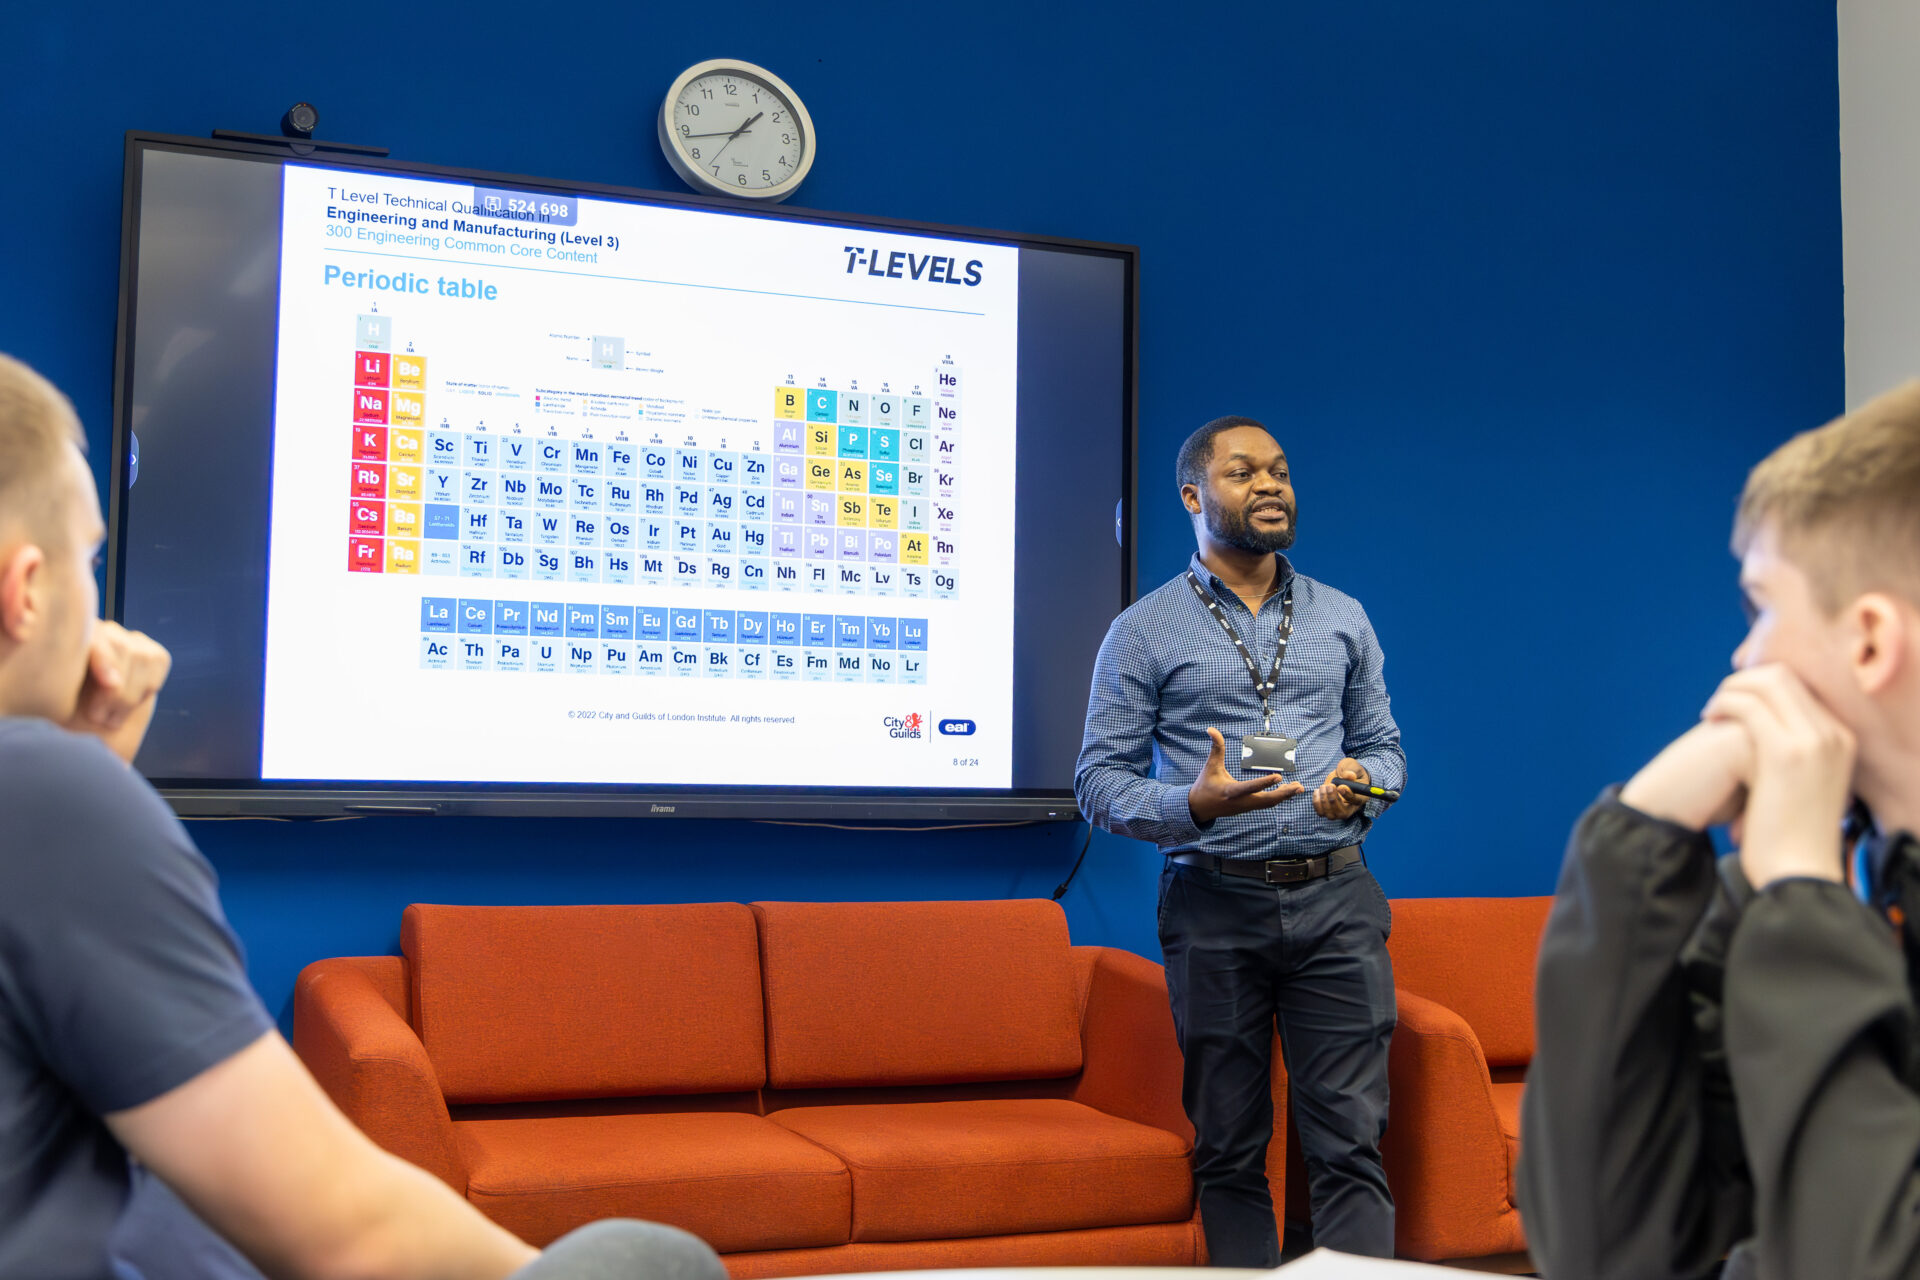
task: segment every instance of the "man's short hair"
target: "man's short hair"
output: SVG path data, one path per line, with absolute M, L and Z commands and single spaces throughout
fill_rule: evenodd
M 0 528 L 19 521 L 38 537 L 56 537 L 60 531 L 48 519 L 59 491 L 54 483 L 69 446 L 86 447 L 77 416 L 69 399 L 37 372 L 10 356 L 0 353 Z
M 1734 554 L 1742 556 L 1762 529 L 1772 530 L 1783 552 L 1806 574 L 1822 607 L 1830 613 L 1865 591 L 1887 590 L 1920 604 L 1920 381 L 1910 382 L 1819 428 L 1798 434 L 1753 468 L 1741 496 L 1733 533 Z
M 1265 431 L 1264 424 L 1249 417 L 1228 414 L 1208 422 L 1190 435 L 1181 446 L 1176 460 L 1176 485 L 1182 487 L 1191 484 L 1204 489 L 1206 484 L 1207 470 L 1213 458 L 1215 437 L 1226 431 L 1243 427 L 1250 427 Z

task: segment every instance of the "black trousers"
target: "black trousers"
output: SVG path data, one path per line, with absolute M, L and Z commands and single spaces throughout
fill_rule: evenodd
M 1210 1260 L 1217 1266 L 1271 1268 L 1279 1264 L 1279 1239 L 1264 1161 L 1275 1123 L 1271 1098 L 1271 1049 L 1277 1025 L 1307 1175 L 1315 1244 L 1358 1255 L 1393 1256 L 1394 1209 L 1378 1148 L 1388 1116 L 1388 1048 L 1397 1015 L 1386 943 L 1392 922 L 1384 893 L 1362 861 L 1316 881 L 1277 886 L 1169 861 L 1160 880 L 1159 929 L 1176 1032 L 1184 1055 L 1183 1103 L 1195 1130 L 1195 1174 Z

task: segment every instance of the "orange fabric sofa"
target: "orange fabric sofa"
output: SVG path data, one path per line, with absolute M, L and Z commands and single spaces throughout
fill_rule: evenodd
M 601 1216 L 634 1216 L 680 1225 L 711 1242 L 737 1278 L 908 1268 L 1067 1264 L 1192 1264 L 1204 1260 L 1190 1172 L 1191 1131 L 1180 1104 L 1181 1067 L 1160 966 L 1119 949 L 1071 946 L 1059 906 L 1035 900 L 1006 902 L 525 907 L 409 906 L 402 921 L 402 956 L 335 958 L 309 965 L 296 986 L 294 1047 L 330 1095 L 377 1143 L 439 1176 L 497 1221 L 537 1244 Z
M 1399 1017 L 1390 1055 L 1390 1121 L 1381 1151 L 1396 1204 L 1396 1251 L 1402 1256 L 1432 1261 L 1524 1251 L 1525 1238 L 1514 1195 L 1521 1095 L 1534 1047 L 1534 964 L 1551 897 L 1458 899 L 1400 899 L 1393 901 L 1392 955 Z
M 1388 944 L 1394 967 L 1398 1018 L 1389 1056 L 1390 1115 L 1380 1150 L 1396 1209 L 1396 1255 L 1431 1261 L 1515 1254 L 1526 1248 L 1512 1180 L 1518 1151 L 1520 1101 L 1533 1049 L 1533 990 L 1536 953 L 1552 898 L 1392 899 L 1393 931 Z M 1288 1218 L 1302 1224 L 1309 1219 L 1307 1179 L 1291 1123 L 1285 1151 Z M 1276 1078 L 1286 1074 L 1276 1052 Z

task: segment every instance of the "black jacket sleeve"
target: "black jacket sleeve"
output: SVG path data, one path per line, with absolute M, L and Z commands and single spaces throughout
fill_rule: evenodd
M 1838 883 L 1791 879 L 1771 886 L 1746 909 L 1731 942 L 1726 971 L 1726 1035 L 1755 1190 L 1756 1236 L 1752 1246 L 1760 1276 L 1768 1280 L 1810 1277 L 1920 1277 L 1920 1101 L 1913 1085 L 1917 1013 L 1892 927 Z
M 1751 1202 L 1719 1037 L 1720 959 L 1739 913 L 1735 892 L 1716 873 L 1712 846 L 1706 835 L 1648 818 L 1607 795 L 1583 816 L 1573 833 L 1537 962 L 1536 1047 L 1525 1090 L 1518 1189 L 1531 1253 L 1547 1280 L 1688 1280 L 1712 1273 L 1728 1250 L 1748 1233 Z

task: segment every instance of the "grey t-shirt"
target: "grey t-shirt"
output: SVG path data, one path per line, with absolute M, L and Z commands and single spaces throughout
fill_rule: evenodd
M 0 718 L 0 1276 L 30 1275 L 51 1280 L 111 1278 L 107 1241 L 128 1197 L 128 1160 L 100 1117 L 146 1103 L 229 1058 L 274 1025 L 245 977 L 239 948 L 218 903 L 214 873 L 156 792 L 97 741 L 34 719 Z

